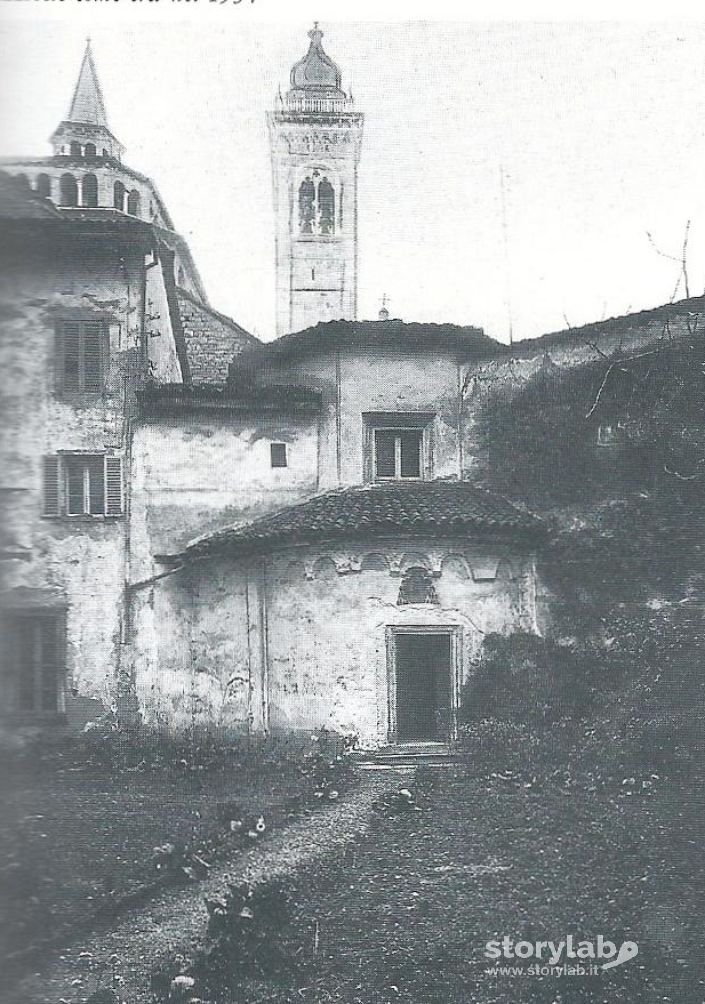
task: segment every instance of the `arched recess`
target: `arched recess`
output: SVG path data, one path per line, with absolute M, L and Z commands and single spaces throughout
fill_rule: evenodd
M 177 285 L 183 288 L 185 281 L 185 275 L 183 267 L 179 265 L 177 273 Z
M 85 144 L 85 150 L 84 150 L 86 158 L 96 158 L 97 152 L 95 145 L 91 143 Z
M 454 554 L 449 554 L 442 560 L 441 567 L 442 575 L 450 575 L 462 580 L 468 580 L 470 577 L 470 572 L 466 560 L 462 555 Z
M 98 206 L 98 184 L 96 176 L 90 173 L 83 176 L 82 185 L 82 204 L 87 207 L 94 208 Z
M 124 212 L 125 200 L 125 188 L 121 181 L 115 181 L 113 190 L 114 196 L 114 208 Z
M 36 190 L 39 195 L 46 198 L 51 196 L 51 180 L 50 176 L 44 173 L 38 175 L 36 185 Z
M 127 213 L 134 216 L 139 216 L 140 210 L 140 196 L 138 190 L 132 189 L 129 194 L 127 201 Z
M 78 205 L 78 186 L 75 178 L 72 174 L 64 173 L 60 179 L 60 205 L 68 207 L 74 207 Z
M 389 564 L 385 555 L 378 552 L 371 552 L 363 556 L 361 563 L 361 571 L 378 571 L 389 572 Z
M 74 141 L 70 143 L 70 156 L 78 158 L 82 157 L 82 149 L 80 143 Z
M 21 173 L 16 176 L 17 181 L 21 184 L 26 188 L 30 188 L 31 190 L 31 185 L 28 177 L 25 173 Z
M 329 557 L 320 557 L 313 563 L 312 570 L 315 579 L 320 579 L 326 581 L 331 581 L 336 578 L 337 574 L 336 566 L 333 560 Z

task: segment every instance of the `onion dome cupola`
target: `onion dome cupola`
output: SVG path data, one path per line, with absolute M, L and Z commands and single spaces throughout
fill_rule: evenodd
M 342 75 L 340 69 L 324 50 L 322 44 L 323 34 L 316 21 L 312 30 L 308 32 L 310 43 L 306 55 L 293 66 L 290 73 L 290 88 L 284 100 L 285 107 L 292 111 L 349 111 L 352 106 L 352 97 L 346 94 L 342 88 Z
M 50 138 L 55 156 L 84 157 L 108 157 L 120 160 L 124 151 L 123 147 L 111 132 L 108 126 L 103 96 L 93 57 L 90 40 L 88 39 L 67 119 L 61 122 Z

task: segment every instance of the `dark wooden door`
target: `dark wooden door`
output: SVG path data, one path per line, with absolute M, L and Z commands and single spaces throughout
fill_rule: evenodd
M 449 634 L 399 633 L 396 637 L 396 691 L 397 737 L 398 741 L 447 741 L 450 733 L 451 709 L 451 640 Z

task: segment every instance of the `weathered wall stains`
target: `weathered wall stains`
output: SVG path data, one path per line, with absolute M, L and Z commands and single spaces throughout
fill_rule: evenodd
M 283 414 L 267 417 L 230 412 L 210 414 L 195 411 L 145 423 L 135 431 L 133 447 L 134 469 L 133 523 L 134 577 L 143 578 L 152 575 L 151 556 L 177 550 L 192 539 L 210 531 L 256 517 L 298 501 L 314 493 L 317 487 L 317 416 L 289 416 Z M 271 467 L 271 443 L 284 443 L 287 447 L 287 467 Z
M 459 689 L 486 631 L 535 630 L 533 557 L 507 544 L 462 541 L 400 540 L 354 544 L 349 547 L 293 548 L 262 558 L 197 562 L 188 570 L 192 586 L 186 587 L 185 571 L 155 584 L 149 612 L 144 614 L 152 628 L 143 623 L 136 631 L 138 680 L 159 682 L 159 706 L 140 688 L 141 700 L 154 706 L 154 722 L 166 715 L 172 728 L 186 727 L 189 723 L 233 730 L 293 732 L 323 727 L 357 732 L 365 744 L 373 746 L 387 742 L 389 706 L 386 636 L 388 627 L 427 626 L 458 629 L 461 641 L 457 670 Z M 397 605 L 402 570 L 420 563 L 431 571 L 438 603 Z M 178 621 L 190 605 L 183 589 L 191 589 L 190 645 L 184 643 L 184 623 Z M 151 629 L 154 646 L 149 653 L 143 647 Z
M 0 603 L 8 619 L 18 607 L 44 608 L 50 595 L 65 608 L 65 674 L 60 681 L 59 707 L 75 727 L 118 699 L 124 590 L 127 574 L 127 518 L 43 516 L 43 457 L 52 454 L 116 452 L 123 457 L 129 482 L 129 446 L 135 387 L 146 378 L 149 350 L 143 339 L 146 252 L 139 246 L 113 246 L 109 240 L 71 239 L 69 229 L 62 229 L 61 238 L 12 245 L 4 254 L 0 271 L 0 300 L 4 307 L 0 328 L 0 497 L 3 513 L 2 551 L 0 557 Z M 62 393 L 57 380 L 56 324 L 62 320 L 100 320 L 106 324 L 103 390 L 99 393 Z M 167 317 L 161 317 L 159 357 L 154 368 L 160 375 L 173 375 L 175 354 Z M 4 709 L 4 694 L 0 690 L 0 714 Z
M 257 376 L 262 383 L 295 382 L 322 392 L 323 400 L 319 447 L 320 486 L 322 490 L 360 483 L 367 479 L 367 448 L 364 416 L 372 414 L 421 413 L 433 416 L 429 430 L 432 446 L 432 477 L 459 476 L 459 452 L 458 405 L 459 368 L 453 355 L 443 351 L 433 354 L 381 348 L 322 353 L 290 362 L 281 368 L 269 367 Z

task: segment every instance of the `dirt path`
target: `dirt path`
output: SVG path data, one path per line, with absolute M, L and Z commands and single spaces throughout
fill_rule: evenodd
M 178 952 L 188 957 L 202 944 L 208 918 L 204 897 L 215 897 L 226 891 L 228 882 L 248 881 L 254 884 L 266 879 L 290 875 L 310 862 L 341 853 L 345 845 L 366 831 L 373 814 L 372 803 L 381 793 L 409 780 L 414 774 L 413 767 L 361 775 L 358 787 L 341 801 L 301 818 L 243 854 L 217 865 L 207 880 L 186 888 L 168 890 L 133 913 L 118 920 L 113 928 L 98 931 L 84 942 L 75 944 L 55 954 L 40 971 L 16 984 L 2 1000 L 10 1004 L 83 1004 L 95 990 L 102 972 L 105 985 L 112 971 L 111 956 L 118 957 L 113 968 L 122 979 L 121 998 L 128 1004 L 147 1004 L 151 999 L 149 976 L 156 962 Z

